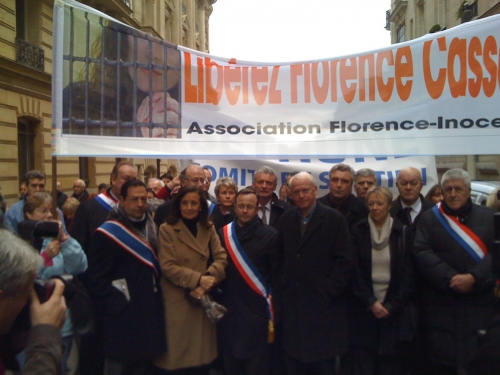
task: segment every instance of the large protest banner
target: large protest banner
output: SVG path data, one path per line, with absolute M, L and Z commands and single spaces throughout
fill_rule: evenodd
M 54 155 L 107 156 L 142 156 L 215 159 L 298 158 L 327 158 L 332 157 L 479 154 L 497 153 L 500 133 L 499 99 L 500 95 L 500 15 L 470 22 L 451 29 L 374 51 L 322 60 L 284 63 L 249 62 L 213 56 L 170 44 L 127 26 L 91 8 L 70 0 L 56 0 L 54 10 L 53 134 Z
M 278 193 L 280 186 L 286 182 L 286 176 L 293 171 L 306 171 L 315 177 L 318 187 L 317 197 L 321 197 L 329 192 L 329 171 L 331 167 L 340 163 L 348 164 L 356 171 L 365 168 L 370 168 L 375 172 L 377 179 L 377 185 L 388 187 L 397 197 L 396 179 L 401 169 L 410 166 L 417 168 L 421 173 L 424 186 L 421 193 L 425 195 L 430 188 L 438 183 L 438 179 L 434 157 L 380 157 L 376 158 L 342 158 L 293 160 L 289 159 L 273 160 L 206 160 L 196 159 L 182 162 L 181 168 L 192 162 L 210 170 L 212 174 L 212 182 L 209 190 L 214 196 L 215 181 L 222 177 L 231 177 L 241 189 L 252 184 L 255 172 L 258 168 L 265 165 L 274 169 L 278 176 L 276 193 Z

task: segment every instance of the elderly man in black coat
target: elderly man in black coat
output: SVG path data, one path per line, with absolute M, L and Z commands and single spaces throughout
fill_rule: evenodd
M 426 353 L 427 367 L 426 374 L 449 374 L 466 373 L 476 350 L 479 333 L 487 328 L 499 306 L 493 294 L 495 279 L 491 269 L 491 257 L 490 252 L 494 237 L 493 209 L 472 204 L 470 197 L 470 178 L 467 172 L 458 168 L 447 171 L 442 178 L 443 202 L 423 213 L 418 225 L 414 243 L 414 257 L 417 268 L 424 280 L 421 291 L 423 347 Z
M 278 249 L 280 254 L 279 291 L 279 298 L 281 302 L 281 315 L 283 322 L 283 345 L 285 353 L 285 361 L 289 375 L 308 374 L 317 374 L 321 375 L 334 374 L 335 364 L 335 357 L 346 352 L 348 345 L 348 318 L 346 293 L 352 270 L 352 259 L 350 238 L 346 220 L 339 212 L 316 202 L 317 185 L 314 178 L 309 173 L 301 172 L 290 179 L 291 192 L 297 207 L 290 209 L 282 215 L 278 229 L 279 234 Z

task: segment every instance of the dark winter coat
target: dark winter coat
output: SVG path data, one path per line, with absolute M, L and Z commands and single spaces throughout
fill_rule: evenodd
M 432 209 L 424 212 L 418 225 L 414 245 L 414 257 L 417 268 L 424 281 L 421 292 L 422 330 L 424 337 L 424 347 L 431 359 L 440 363 L 456 367 L 467 368 L 476 350 L 478 331 L 485 330 L 492 320 L 499 305 L 493 294 L 495 279 L 491 271 L 491 255 L 486 255 L 480 262 L 476 262 L 453 238 L 442 225 Z M 494 235 L 493 210 L 483 206 L 473 205 L 465 225 L 480 238 L 491 251 Z M 476 281 L 471 293 L 461 294 L 454 291 L 448 286 L 453 275 L 471 273 Z
M 92 243 L 87 255 L 89 264 L 87 275 L 89 289 L 96 311 L 97 327 L 100 331 L 104 356 L 121 362 L 132 362 L 140 360 L 151 360 L 156 356 L 166 351 L 165 324 L 159 275 L 155 273 L 154 269 L 141 261 L 111 238 L 100 231 L 94 231 Z M 117 207 L 110 212 L 110 219 L 118 221 L 135 233 L 139 233 L 123 215 L 118 215 Z M 129 302 L 124 294 L 112 285 L 113 280 L 125 279 L 130 296 Z M 156 236 L 155 226 L 152 219 L 148 217 L 148 231 Z M 152 243 L 154 249 L 156 244 Z
M 278 250 L 280 254 L 279 294 L 281 301 L 284 351 L 291 357 L 307 362 L 331 359 L 345 352 L 348 346 L 348 326 L 347 295 L 352 269 L 352 256 L 351 243 L 346 221 L 339 212 L 317 203 L 304 233 L 301 237 L 300 220 L 298 208 L 292 208 L 282 215 L 278 229 L 279 235 Z
M 366 218 L 368 215 L 368 209 L 365 203 L 352 194 L 343 202 L 338 206 L 336 206 L 330 197 L 330 192 L 324 196 L 316 200 L 326 206 L 334 209 L 339 211 L 343 215 L 347 222 L 348 228 L 350 229 L 358 222 L 363 218 Z
M 221 286 L 222 291 L 221 302 L 228 310 L 226 316 L 218 323 L 219 349 L 237 358 L 244 359 L 255 357 L 264 354 L 266 350 L 268 337 L 268 313 L 266 300 L 252 289 L 243 278 L 234 263 L 228 252 L 228 266 L 226 270 L 226 278 Z M 275 229 L 263 224 L 257 216 L 253 221 L 242 227 L 234 221 L 236 236 L 246 255 L 265 280 L 265 285 L 273 286 L 273 270 L 274 266 L 273 258 L 275 254 L 278 234 Z M 222 244 L 227 251 L 222 228 L 219 232 Z
M 393 221 L 389 240 L 390 256 L 390 280 L 384 300 L 380 301 L 389 312 L 389 317 L 382 319 L 377 319 L 369 308 L 376 300 L 373 290 L 372 269 L 372 247 L 370 229 L 367 217 L 354 226 L 352 232 L 353 254 L 355 265 L 352 286 L 353 298 L 351 302 L 349 311 L 351 344 L 365 347 L 378 348 L 379 355 L 396 355 L 399 351 L 399 335 L 401 316 L 413 289 L 413 274 L 411 254 L 411 244 L 407 243 L 408 235 L 407 228 L 402 226 L 397 220 Z

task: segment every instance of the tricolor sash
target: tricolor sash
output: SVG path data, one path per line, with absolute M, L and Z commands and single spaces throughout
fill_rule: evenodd
M 264 279 L 258 270 L 248 257 L 237 238 L 235 230 L 235 224 L 234 221 L 223 227 L 224 240 L 227 251 L 240 274 L 251 289 L 266 299 L 267 303 L 267 311 L 269 320 L 268 327 L 268 342 L 274 342 L 274 313 L 272 301 L 272 295 L 270 286 L 266 287 Z
M 103 192 L 105 193 L 101 193 L 97 196 L 95 198 L 99 203 L 101 206 L 105 208 L 108 212 L 116 206 L 118 202 L 111 196 L 106 193 L 108 192 Z
M 480 262 L 488 252 L 487 248 L 481 239 L 476 234 L 463 224 L 458 221 L 458 219 L 445 213 L 440 202 L 437 205 L 433 207 L 433 211 L 443 226 L 447 231 L 467 252 L 472 258 L 478 262 Z
M 209 217 L 212 213 L 216 205 L 214 203 L 209 200 L 207 200 L 208 210 L 208 215 Z
M 159 263 L 154 250 L 149 243 L 138 236 L 122 224 L 113 220 L 107 221 L 96 230 L 103 233 L 119 245 L 126 251 L 135 257 L 140 261 L 153 269 L 158 276 L 161 272 Z

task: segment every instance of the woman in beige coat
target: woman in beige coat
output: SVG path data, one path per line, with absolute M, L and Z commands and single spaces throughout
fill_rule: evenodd
M 213 225 L 208 220 L 208 209 L 205 193 L 198 186 L 186 186 L 181 189 L 173 202 L 170 215 L 165 224 L 160 226 L 158 256 L 163 274 L 161 284 L 165 308 L 167 343 L 167 352 L 155 361 L 155 365 L 173 375 L 179 370 L 183 374 L 207 374 L 207 365 L 217 357 L 216 328 L 214 323 L 210 322 L 201 306 L 188 301 L 187 295 L 191 292 L 199 298 L 224 278 L 227 263 L 226 252 L 222 247 Z

